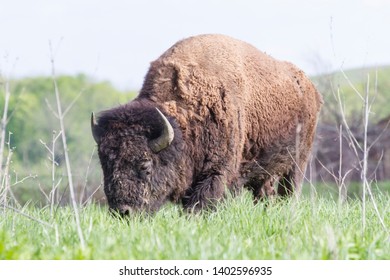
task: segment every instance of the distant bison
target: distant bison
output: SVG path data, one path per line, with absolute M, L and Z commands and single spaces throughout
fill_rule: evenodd
M 213 205 L 224 196 L 225 188 L 236 191 L 245 186 L 252 191 L 255 201 L 265 196 L 290 194 L 301 185 L 314 138 L 318 114 L 322 103 L 321 96 L 303 72 L 290 63 L 277 61 L 246 43 L 223 35 L 201 35 L 179 41 L 151 64 L 142 88 L 137 98 L 129 103 L 100 113 L 97 121 L 92 113 L 91 124 L 94 138 L 98 145 L 98 152 L 104 175 L 104 189 L 110 208 L 122 214 L 128 214 L 135 210 L 156 211 L 165 201 L 181 202 L 185 208 L 197 210 Z

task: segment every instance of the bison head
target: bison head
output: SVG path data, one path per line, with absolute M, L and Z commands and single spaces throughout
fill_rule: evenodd
M 162 112 L 156 108 L 138 109 L 126 108 L 126 105 L 100 114 L 98 122 L 92 112 L 91 125 L 93 137 L 98 145 L 98 152 L 104 175 L 104 190 L 107 197 L 110 209 L 118 212 L 123 215 L 138 210 L 152 211 L 157 210 L 170 194 L 169 171 L 170 162 L 164 154 L 171 144 L 174 138 L 174 129 Z

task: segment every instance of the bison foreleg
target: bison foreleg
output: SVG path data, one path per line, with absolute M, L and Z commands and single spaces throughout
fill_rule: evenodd
M 260 201 L 270 197 L 274 196 L 275 194 L 274 184 L 276 180 L 276 178 L 272 177 L 267 178 L 269 179 L 263 180 L 253 178 L 247 183 L 247 187 L 252 191 L 255 204 Z
M 284 176 L 283 176 L 279 182 L 278 187 L 278 195 L 283 196 L 288 196 L 292 194 L 293 190 L 293 185 L 292 178 L 288 175 Z
M 293 192 L 298 191 L 299 194 L 299 192 L 302 184 L 303 174 L 298 171 L 297 171 L 295 167 L 294 169 L 287 174 L 286 174 L 279 180 L 278 191 L 278 195 L 283 196 L 288 196 L 292 195 Z
M 205 178 L 194 183 L 183 199 L 183 206 L 187 209 L 192 211 L 196 211 L 207 208 L 212 208 L 224 195 L 225 190 L 224 185 L 224 181 L 221 175 L 212 175 Z

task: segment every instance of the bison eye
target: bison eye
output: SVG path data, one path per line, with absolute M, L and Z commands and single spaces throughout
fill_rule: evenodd
M 149 167 L 147 166 L 140 166 L 140 171 L 144 171 L 145 172 L 149 170 Z
M 151 173 L 152 165 L 152 161 L 143 161 L 145 162 L 141 162 L 139 166 L 139 171 L 140 175 L 146 179 Z

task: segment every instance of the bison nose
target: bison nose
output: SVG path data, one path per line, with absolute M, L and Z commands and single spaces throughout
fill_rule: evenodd
M 127 205 L 119 205 L 116 209 L 117 212 L 122 216 L 128 216 L 131 212 L 131 207 Z

